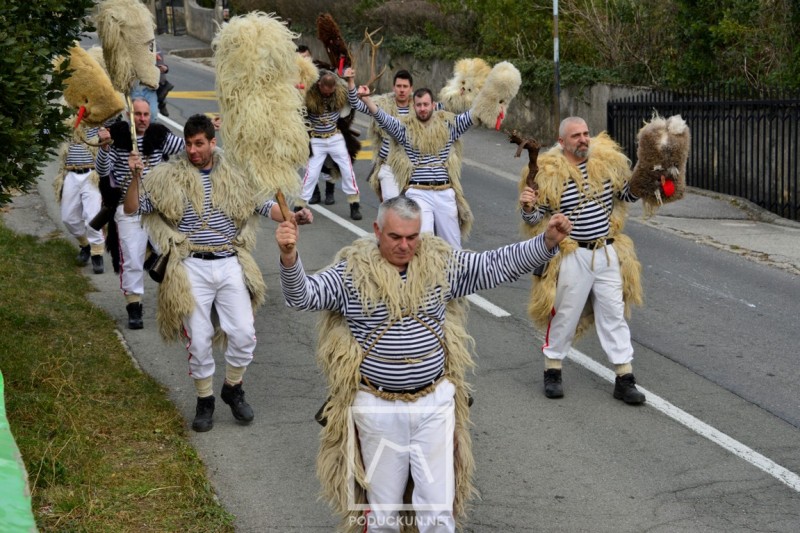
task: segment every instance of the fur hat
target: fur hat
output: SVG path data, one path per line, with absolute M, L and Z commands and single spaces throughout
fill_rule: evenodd
M 136 0 L 102 0 L 98 5 L 94 20 L 99 38 L 101 42 L 107 70 L 114 87 L 119 91 L 127 94 L 135 80 L 153 89 L 158 88 L 160 72 L 155 63 L 155 38 L 154 33 L 155 25 L 152 15 L 145 5 Z
M 458 114 L 466 111 L 472 107 L 472 103 L 475 97 L 481 90 L 491 70 L 490 64 L 480 58 L 465 58 L 455 62 L 453 75 L 444 87 L 440 91 L 438 100 L 443 104 L 448 111 Z
M 65 81 L 63 96 L 69 106 L 75 109 L 83 108 L 82 121 L 89 126 L 97 126 L 124 110 L 124 103 L 119 94 L 114 89 L 108 76 L 101 66 L 81 47 L 76 45 L 69 49 L 69 64 L 67 68 L 72 71 L 70 75 Z M 63 58 L 58 61 L 57 69 L 61 69 L 64 65 Z
M 499 63 L 494 66 L 486 79 L 483 88 L 475 98 L 472 107 L 473 117 L 488 127 L 498 129 L 501 122 L 505 115 L 512 100 L 518 92 L 521 85 L 521 75 L 517 68 L 509 62 L 505 61 Z
M 253 180 L 257 190 L 271 196 L 279 189 L 285 194 L 291 194 L 299 188 L 298 170 L 308 160 L 308 136 L 303 114 L 303 97 L 295 86 L 300 77 L 293 33 L 276 17 L 257 12 L 235 17 L 219 29 L 212 43 L 216 67 L 216 89 L 221 113 L 224 118 L 220 131 L 227 158 Z
M 642 199 L 646 214 L 651 215 L 663 203 L 671 202 L 683 198 L 686 186 L 685 175 L 690 146 L 690 131 L 688 126 L 679 114 L 665 119 L 656 113 L 640 130 L 637 135 L 637 162 L 633 170 L 630 184 L 631 192 Z M 663 175 L 665 183 L 660 182 Z

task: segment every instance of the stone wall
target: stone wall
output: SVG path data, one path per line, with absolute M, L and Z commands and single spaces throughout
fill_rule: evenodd
M 184 7 L 186 27 L 187 34 L 208 43 L 212 41 L 218 27 L 217 21 L 219 16 L 214 9 L 200 7 L 195 0 L 184 0 Z

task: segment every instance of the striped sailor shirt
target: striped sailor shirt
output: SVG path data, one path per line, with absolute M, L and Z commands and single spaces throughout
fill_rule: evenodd
M 130 182 L 130 169 L 128 163 L 129 151 L 116 148 L 112 146 L 108 151 L 101 149 L 98 152 L 95 163 L 98 174 L 102 176 L 110 175 L 112 186 L 122 188 L 121 203 L 125 197 L 125 193 Z M 170 156 L 182 152 L 186 147 L 183 139 L 169 132 L 161 149 L 157 149 L 148 155 L 142 153 L 143 136 L 137 136 L 137 144 L 144 166 L 142 177 L 146 176 L 150 169 Z
M 95 165 L 94 157 L 86 145 L 82 142 L 70 142 L 67 149 L 65 164 L 67 170 L 78 169 L 93 169 Z M 99 127 L 94 127 L 86 129 L 86 138 L 96 137 L 98 133 Z
M 202 213 L 197 213 L 190 202 L 186 202 L 185 211 L 177 226 L 177 231 L 188 236 L 189 240 L 193 245 L 219 249 L 228 248 L 214 253 L 218 256 L 225 257 L 235 254 L 232 244 L 238 232 L 237 228 L 233 220 L 217 208 L 213 206 L 211 201 L 213 188 L 210 175 L 212 169 L 207 170 L 198 170 L 199 177 L 202 181 L 204 196 Z M 152 201 L 145 191 L 139 198 L 139 213 L 151 213 L 157 210 Z M 270 199 L 255 207 L 254 211 L 262 216 L 269 217 L 271 208 L 276 203 Z
M 543 235 L 530 240 L 479 253 L 460 250 L 454 251 L 448 274 L 449 290 L 433 286 L 423 308 L 414 315 L 392 322 L 384 305 L 380 303 L 369 315 L 365 311 L 364 306 L 352 281 L 345 273 L 346 264 L 341 262 L 314 275 L 306 276 L 299 258 L 293 267 L 281 267 L 280 274 L 283 293 L 288 306 L 308 310 L 329 310 L 343 314 L 353 336 L 366 353 L 360 367 L 361 375 L 375 386 L 397 391 L 410 390 L 428 385 L 440 375 L 444 368 L 444 350 L 441 342 L 446 301 L 515 280 L 553 257 L 559 248 L 547 251 Z M 407 275 L 398 273 L 405 280 Z
M 367 106 L 357 95 L 357 90 L 353 88 L 348 91 L 348 97 L 351 108 L 365 114 L 371 115 Z M 390 139 L 387 137 L 382 137 L 381 144 L 379 149 L 378 156 L 381 160 L 385 161 L 388 157 L 390 145 Z M 410 106 L 401 107 L 397 106 L 398 116 L 401 117 L 409 115 Z
M 537 206 L 529 213 L 522 211 L 522 216 L 526 223 L 533 225 L 539 222 L 544 216 L 559 212 L 567 216 L 573 223 L 573 227 L 570 237 L 578 242 L 588 242 L 607 237 L 610 230 L 610 217 L 613 207 L 614 193 L 610 179 L 605 180 L 602 194 L 598 195 L 588 193 L 588 183 L 587 162 L 582 162 L 578 167 L 584 178 L 584 183 L 579 185 L 573 179 L 567 183 L 561 197 L 560 209 L 556 211 L 548 206 L 541 205 Z M 621 201 L 634 202 L 639 199 L 629 191 L 629 183 L 626 183 L 621 191 L 616 195 Z
M 454 121 L 448 124 L 450 135 L 444 147 L 436 154 L 422 154 L 413 144 L 407 133 L 407 129 L 400 120 L 387 114 L 379 108 L 374 117 L 380 127 L 388 133 L 403 147 L 413 166 L 410 183 L 423 185 L 433 182 L 449 181 L 447 166 L 447 161 L 454 142 L 473 125 L 473 119 L 471 111 L 456 115 Z

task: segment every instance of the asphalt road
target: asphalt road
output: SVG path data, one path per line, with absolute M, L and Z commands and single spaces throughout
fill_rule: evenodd
M 635 311 L 630 323 L 635 343 L 634 372 L 648 394 L 648 405 L 633 408 L 612 399 L 608 365 L 593 333 L 578 342 L 564 370 L 566 398 L 548 401 L 542 394 L 541 334 L 532 327 L 526 315 L 528 279 L 481 294 L 510 315 L 500 318 L 474 304 L 469 325 L 476 342 L 478 368 L 471 380 L 476 389 L 472 417 L 478 488 L 482 497 L 472 509 L 465 531 L 675 532 L 800 531 L 800 395 L 796 367 L 797 318 L 800 289 L 795 276 L 630 220 L 628 227 L 643 266 L 647 305 Z M 316 316 L 286 309 L 280 296 L 273 222 L 263 221 L 256 256 L 269 287 L 268 301 L 255 317 L 259 342 L 255 360 L 245 376 L 245 390 L 257 417 L 251 426 L 239 427 L 224 409 L 218 409 L 213 432 L 191 435 L 223 504 L 237 517 L 237 532 L 332 531 L 336 522 L 324 502 L 317 501 L 318 485 L 314 472 L 319 430 L 312 417 L 326 395 L 314 358 Z M 479 164 L 464 167 L 464 185 L 478 222 L 465 246 L 479 251 L 517 240 L 516 187 L 511 174 L 484 170 L 506 168 L 512 150 L 494 132 L 474 131 L 465 136 L 467 156 Z M 142 368 L 162 382 L 188 421 L 194 416 L 194 394 L 181 345 L 163 345 L 155 328 L 154 285 L 147 279 L 144 331 L 120 330 Z M 344 195 L 337 189 L 337 204 L 316 209 L 314 225 L 302 228 L 298 247 L 308 272 L 327 266 L 337 250 L 354 240 L 353 228 L 369 233 L 378 202 L 364 182 L 368 162 L 356 163 L 362 193 L 363 221 L 350 222 Z M 213 70 L 170 56 L 170 78 L 178 91 L 213 91 Z M 92 299 L 125 326 L 124 301 L 113 273 L 92 277 L 98 288 Z M 194 112 L 216 112 L 215 101 L 170 98 L 170 118 L 180 124 Z M 339 214 L 349 225 L 327 218 L 327 213 Z M 49 197 L 51 216 L 57 217 Z

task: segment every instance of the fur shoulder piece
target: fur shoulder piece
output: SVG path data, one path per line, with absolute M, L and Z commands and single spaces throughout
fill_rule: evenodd
M 375 238 L 371 236 L 360 239 L 338 253 L 334 262 L 346 261 L 345 276 L 350 280 L 361 298 L 367 313 L 372 313 L 379 304 L 385 304 L 391 319 L 398 319 L 410 313 L 414 313 L 424 306 L 427 298 L 435 287 L 441 287 L 443 295 L 449 288 L 447 273 L 453 257 L 450 245 L 440 238 L 431 235 L 423 234 L 420 239 L 414 258 L 409 264 L 405 282 L 398 274 L 397 270 L 382 257 Z
M 154 123 L 149 126 L 145 132 L 142 142 L 142 151 L 144 155 L 149 155 L 162 148 L 170 132 L 168 128 L 162 124 Z M 128 122 L 124 121 L 117 121 L 108 128 L 110 134 L 113 141 L 113 146 L 118 149 L 129 152 L 133 149 L 130 126 Z M 167 161 L 169 158 L 165 153 L 163 161 Z
M 401 122 L 405 125 L 410 140 L 413 146 L 423 154 L 437 154 L 444 148 L 450 137 L 450 131 L 449 127 L 455 118 L 455 114 L 442 110 L 436 110 L 426 124 L 419 121 L 413 113 L 401 118 Z
M 183 215 L 188 201 L 201 217 L 203 213 L 203 189 L 198 170 L 191 163 L 185 153 L 181 153 L 170 162 L 157 165 L 149 172 L 144 182 L 145 189 L 160 213 L 172 224 L 177 224 Z M 211 174 L 212 188 L 212 204 L 240 225 L 252 215 L 258 201 L 257 195 L 250 182 L 236 167 L 228 163 L 221 149 L 215 149 L 213 154 L 214 164 Z

